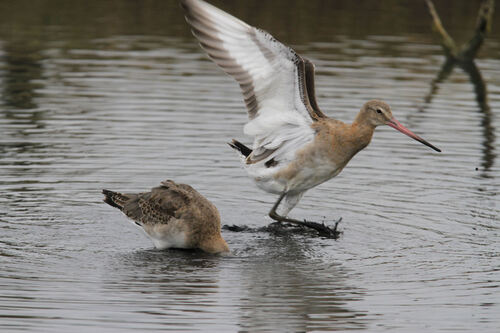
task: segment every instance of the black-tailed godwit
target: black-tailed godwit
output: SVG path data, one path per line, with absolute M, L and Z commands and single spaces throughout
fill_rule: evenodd
M 229 252 L 229 247 L 221 235 L 220 216 L 216 207 L 203 196 L 187 184 L 178 184 L 170 180 L 162 182 L 160 186 L 154 188 L 149 192 L 133 194 L 124 194 L 103 189 L 104 201 L 110 205 L 119 209 L 143 229 L 153 242 L 156 248 L 161 249 L 171 248 L 192 249 L 200 249 L 209 253 L 224 253 Z
M 243 155 L 245 168 L 258 187 L 280 196 L 268 214 L 275 220 L 305 225 L 316 229 L 323 234 L 336 234 L 336 225 L 333 231 L 322 224 L 288 218 L 288 214 L 307 190 L 338 175 L 355 154 L 367 146 L 370 142 L 375 128 L 380 125 L 388 125 L 439 152 L 438 148 L 413 133 L 398 122 L 393 116 L 389 105 L 379 100 L 373 100 L 365 103 L 351 125 L 328 117 L 321 111 L 316 102 L 314 84 L 314 64 L 277 40 L 267 32 L 253 27 L 225 12 L 201 0 L 180 0 L 186 12 L 186 20 L 191 25 L 193 33 L 211 59 L 238 82 L 241 88 L 248 111 L 249 121 L 244 127 L 244 133 L 254 138 L 252 149 L 235 140 L 230 145 Z M 281 203 L 280 214 L 276 211 Z

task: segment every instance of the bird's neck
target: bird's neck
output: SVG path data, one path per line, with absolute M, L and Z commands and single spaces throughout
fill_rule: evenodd
M 367 146 L 370 142 L 372 138 L 375 128 L 372 124 L 367 121 L 364 117 L 360 116 L 361 112 L 360 112 L 354 121 L 351 125 L 351 132 L 353 136 L 354 140 L 357 144 L 357 151 L 361 150 Z

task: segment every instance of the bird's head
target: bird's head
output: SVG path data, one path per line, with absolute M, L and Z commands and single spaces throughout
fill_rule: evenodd
M 409 130 L 396 120 L 392 113 L 390 106 L 386 103 L 382 101 L 378 100 L 371 100 L 364 104 L 362 108 L 359 116 L 363 118 L 364 122 L 369 124 L 374 127 L 381 125 L 387 125 L 433 149 L 436 151 L 441 152 L 441 150 L 420 137 Z
M 386 103 L 382 101 L 378 100 L 372 100 L 365 103 L 361 111 L 363 115 L 368 123 L 375 127 L 381 125 L 385 125 L 393 118 L 392 113 L 390 106 Z

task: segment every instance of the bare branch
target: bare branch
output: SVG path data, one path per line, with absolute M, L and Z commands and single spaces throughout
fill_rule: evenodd
M 447 55 L 456 58 L 458 54 L 458 50 L 454 41 L 449 35 L 442 25 L 440 18 L 435 9 L 433 2 L 430 0 L 426 0 L 426 2 L 433 20 L 433 27 L 436 32 L 441 36 L 442 41 L 441 43 L 444 50 Z
M 485 0 L 481 5 L 479 12 L 474 35 L 468 43 L 464 47 L 460 54 L 464 59 L 474 59 L 483 43 L 487 33 L 491 30 L 492 19 L 494 11 L 494 0 Z

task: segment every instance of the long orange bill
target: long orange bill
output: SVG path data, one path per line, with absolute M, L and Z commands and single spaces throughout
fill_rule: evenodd
M 438 152 L 441 152 L 441 150 L 428 142 L 415 134 L 405 127 L 398 121 L 393 117 L 385 124 L 387 125 L 414 139 L 431 148 Z

